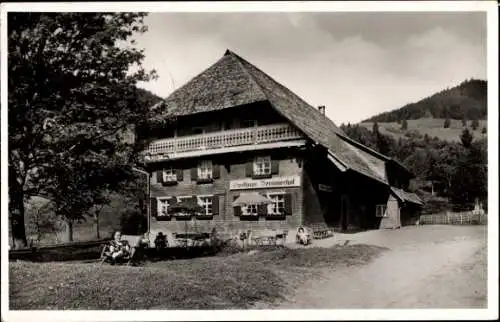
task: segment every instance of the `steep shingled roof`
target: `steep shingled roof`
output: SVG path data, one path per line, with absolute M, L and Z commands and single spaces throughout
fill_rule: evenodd
M 192 79 L 183 86 L 173 92 L 165 101 L 168 107 L 168 114 L 174 116 L 179 116 L 211 111 L 268 100 L 261 89 L 252 79 L 244 69 L 239 64 L 236 55 L 227 53 L 214 64 Z
M 334 156 L 349 168 L 371 178 L 387 184 L 387 179 L 379 174 L 344 141 L 339 136 L 345 134 L 331 120 L 287 88 L 253 65 L 233 52 L 227 50 L 223 57 L 214 64 L 175 91 L 165 100 L 169 116 L 179 116 L 212 111 L 248 104 L 260 101 L 267 101 L 282 115 L 312 140 L 327 148 Z

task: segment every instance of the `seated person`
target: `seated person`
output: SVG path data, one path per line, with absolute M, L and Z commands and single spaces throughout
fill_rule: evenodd
M 110 244 L 110 251 L 112 259 L 116 260 L 116 259 L 124 257 L 131 254 L 131 248 L 127 241 L 123 240 L 121 240 L 121 235 L 122 235 L 120 231 L 116 231 L 113 236 L 113 239 Z
M 298 231 L 297 232 L 297 239 L 300 244 L 302 244 L 307 245 L 309 242 L 309 235 L 308 235 L 303 227 L 299 227 Z
M 156 237 L 154 243 L 157 250 L 162 249 L 167 247 L 167 242 L 166 235 L 165 235 L 161 232 L 159 232 Z

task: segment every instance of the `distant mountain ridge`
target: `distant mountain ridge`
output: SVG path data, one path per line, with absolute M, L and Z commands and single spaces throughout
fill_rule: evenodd
M 412 120 L 429 117 L 438 118 L 447 118 L 460 120 L 464 118 L 468 120 L 481 119 L 486 119 L 487 115 L 487 81 L 475 79 L 471 79 L 463 82 L 459 85 L 439 92 L 414 103 L 410 103 L 398 109 L 392 111 L 381 113 L 361 122 L 397 122 L 405 119 Z

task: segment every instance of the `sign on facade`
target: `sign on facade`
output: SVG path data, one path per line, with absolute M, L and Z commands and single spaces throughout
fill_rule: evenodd
M 320 191 L 328 192 L 332 192 L 332 187 L 329 185 L 321 184 L 320 183 L 318 187 Z
M 300 176 L 288 176 L 284 177 L 280 177 L 265 179 L 249 179 L 231 180 L 229 189 L 233 190 L 254 189 L 269 188 L 297 187 L 300 186 Z

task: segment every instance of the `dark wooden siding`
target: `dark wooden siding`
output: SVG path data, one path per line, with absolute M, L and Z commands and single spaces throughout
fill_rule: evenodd
M 210 232 L 214 227 L 219 231 L 229 232 L 239 230 L 282 229 L 290 229 L 298 226 L 302 223 L 303 213 L 303 195 L 301 187 L 246 190 L 229 190 L 229 181 L 235 179 L 248 179 L 246 175 L 247 163 L 258 155 L 270 155 L 272 159 L 277 161 L 278 165 L 277 169 L 278 173 L 272 176 L 302 176 L 302 156 L 300 151 L 296 149 L 273 150 L 261 151 L 212 156 L 205 159 L 211 159 L 214 165 L 219 167 L 219 178 L 210 183 L 200 184 L 192 180 L 192 169 L 198 164 L 198 159 L 188 159 L 162 163 L 157 165 L 152 171 L 152 178 L 151 193 L 152 197 L 207 195 L 218 195 L 219 213 L 210 220 L 193 219 L 189 220 L 178 220 L 174 218 L 168 221 L 151 219 L 151 233 L 155 234 L 160 231 L 182 232 L 186 230 L 191 231 Z M 265 217 L 258 217 L 256 221 L 245 220 L 235 215 L 232 205 L 235 196 L 241 193 L 250 191 L 267 192 L 282 192 L 290 194 L 292 213 L 279 219 L 273 219 Z M 174 185 L 165 185 L 157 182 L 156 175 L 161 168 L 170 166 L 181 171 L 183 180 Z

